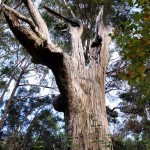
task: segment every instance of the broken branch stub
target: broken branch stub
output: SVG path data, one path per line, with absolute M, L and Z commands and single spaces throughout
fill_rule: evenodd
M 68 23 L 74 27 L 78 27 L 79 28 L 80 27 L 80 23 L 76 21 L 69 19 L 65 17 L 51 9 L 46 6 L 43 6 L 48 12 L 49 13 L 53 15 L 57 18 L 62 20 L 66 23 Z

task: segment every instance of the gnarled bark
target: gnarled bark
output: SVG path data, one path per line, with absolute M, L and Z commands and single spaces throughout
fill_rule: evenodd
M 102 21 L 103 11 L 103 7 L 101 10 L 97 18 L 97 27 L 96 38 L 92 42 L 89 48 L 89 64 L 85 63 L 84 50 L 83 50 L 81 37 L 83 30 L 83 24 L 73 24 L 68 21 L 69 25 L 69 31 L 71 39 L 71 56 L 64 52 L 60 47 L 55 46 L 52 42 L 48 42 L 49 38 L 47 34 L 47 28 L 45 23 L 42 19 L 39 13 L 33 4 L 31 0 L 24 0 L 25 4 L 29 10 L 33 21 L 31 22 L 20 16 L 13 10 L 9 7 L 5 5 L 2 6 L 3 12 L 8 23 L 10 28 L 16 37 L 32 57 L 34 63 L 37 63 L 45 65 L 53 71 L 59 90 L 61 94 L 54 102 L 54 107 L 58 110 L 64 112 L 66 127 L 66 131 L 70 138 L 68 142 L 71 143 L 71 147 L 67 149 L 80 150 L 99 150 L 110 149 L 111 142 L 109 136 L 109 129 L 106 112 L 105 99 L 105 90 L 104 86 L 105 76 L 106 67 L 109 59 L 108 47 L 110 43 L 111 39 L 108 34 L 111 32 L 110 29 L 106 28 Z M 28 23 L 32 29 L 33 24 L 38 30 L 33 29 L 30 30 L 20 24 L 19 19 L 28 22 Z

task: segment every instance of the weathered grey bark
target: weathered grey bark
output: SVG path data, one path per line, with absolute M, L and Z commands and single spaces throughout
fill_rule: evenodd
M 110 43 L 111 39 L 108 34 L 111 32 L 111 28 L 106 28 L 102 21 L 103 11 L 103 7 L 101 10 L 97 18 L 97 34 L 95 40 L 91 44 L 89 48 L 89 59 L 90 61 L 88 65 L 85 63 L 84 52 L 82 45 L 81 35 L 83 31 L 83 25 L 77 26 L 70 23 L 69 26 L 69 30 L 71 41 L 71 56 L 64 52 L 60 47 L 55 46 L 52 42 L 48 42 L 50 37 L 47 37 L 47 29 L 43 31 L 43 27 L 45 27 L 45 24 L 37 10 L 34 6 L 31 0 L 24 0 L 25 4 L 29 10 L 34 23 L 38 30 L 30 30 L 24 27 L 20 24 L 19 19 L 23 20 L 22 17 L 9 7 L 5 5 L 2 6 L 3 12 L 8 23 L 10 28 L 16 37 L 32 57 L 34 63 L 36 63 L 45 65 L 53 71 L 59 90 L 61 94 L 54 102 L 54 107 L 59 110 L 64 112 L 66 127 L 66 131 L 70 138 L 69 137 L 68 145 L 71 141 L 71 148 L 67 149 L 80 150 L 105 150 L 110 148 L 109 128 L 107 118 L 105 102 L 105 74 L 106 68 L 109 58 L 108 48 Z M 29 25 L 32 27 L 34 24 L 28 21 Z

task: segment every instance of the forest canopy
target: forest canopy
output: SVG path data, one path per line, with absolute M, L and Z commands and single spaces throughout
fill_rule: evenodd
M 101 18 L 105 26 L 112 27 L 112 33 L 108 33 L 112 40 L 112 46 L 109 47 L 110 59 L 106 70 L 105 89 L 106 95 L 109 102 L 106 107 L 107 117 L 111 133 L 107 135 L 110 140 L 107 144 L 102 138 L 99 142 L 103 148 L 107 148 L 111 146 L 116 150 L 148 150 L 150 147 L 150 68 L 150 38 L 149 34 L 150 26 L 150 4 L 149 0 L 94 0 L 51 0 L 44 0 L 42 1 L 33 1 L 39 11 L 47 26 L 50 39 L 52 43 L 58 47 L 58 51 L 54 57 L 56 58 L 63 50 L 68 56 L 72 55 L 70 40 L 70 34 L 68 34 L 68 24 L 80 28 L 82 23 L 84 29 L 81 37 L 85 62 L 85 67 L 90 66 L 91 59 L 94 59 L 96 65 L 101 63 L 101 59 L 99 59 L 99 55 L 95 58 L 90 56 L 90 49 L 103 46 L 104 38 L 95 35 L 100 30 L 95 23 L 99 12 L 103 7 L 103 18 Z M 51 65 L 43 62 L 39 54 L 35 57 L 30 58 L 32 54 L 27 50 L 29 42 L 25 41 L 27 48 L 14 36 L 3 9 L 4 6 L 12 8 L 15 15 L 20 17 L 19 23 L 23 25 L 27 30 L 32 29 L 33 33 L 44 39 L 42 32 L 37 31 L 32 28 L 31 12 L 28 12 L 28 8 L 25 0 L 2 0 L 0 8 L 0 60 L 1 64 L 0 69 L 0 124 L 0 150 L 15 150 L 39 150 L 58 150 L 65 149 L 72 146 L 72 138 L 64 132 L 66 129 L 64 123 L 68 122 L 62 117 L 64 113 L 56 112 L 54 108 L 63 112 L 66 105 L 61 103 L 62 108 L 55 106 L 54 101 L 59 97 L 60 92 L 66 100 L 67 96 L 61 91 L 65 91 L 66 86 L 61 87 L 58 83 L 59 74 L 65 73 L 60 68 L 54 69 L 57 65 Z M 101 43 L 92 47 L 93 42 L 97 36 Z M 53 61 L 59 65 L 62 60 L 62 54 L 58 60 Z M 110 107 L 113 102 L 119 103 L 114 107 Z M 46 45 L 50 41 L 46 41 L 41 47 Z M 97 114 L 101 114 L 101 110 L 97 110 Z M 19 16 L 16 11 L 25 16 Z M 93 138 L 92 145 L 96 143 Z M 101 129 L 104 124 L 99 124 Z M 88 116 L 94 120 L 94 116 Z M 37 41 L 41 42 L 40 37 Z M 48 69 L 52 67 L 52 71 Z M 116 59 L 115 55 L 119 56 Z

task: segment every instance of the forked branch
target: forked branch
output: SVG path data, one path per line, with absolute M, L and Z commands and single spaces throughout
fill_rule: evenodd
M 19 19 L 27 23 L 28 25 L 29 23 L 29 25 L 33 31 L 34 32 L 38 35 L 40 35 L 40 31 L 39 33 L 38 28 L 31 19 L 24 16 L 16 11 L 10 7 L 4 4 L 3 3 L 3 7 L 6 7 L 4 8 L 8 10 L 8 8 L 11 12 L 13 14 Z
M 47 39 L 48 42 L 50 42 L 49 34 L 47 26 L 45 22 L 41 16 L 38 10 L 34 5 L 32 1 L 33 0 L 23 0 L 24 3 L 28 9 L 30 13 L 31 17 L 33 20 L 35 24 L 38 28 L 39 30 L 43 35 L 43 37 L 41 38 Z
M 54 60 L 53 54 L 54 56 L 57 52 L 57 55 L 62 55 L 63 50 L 59 47 L 53 44 L 54 43 L 49 43 L 49 39 L 48 35 L 40 30 L 39 29 L 35 22 L 28 18 L 22 15 L 10 7 L 4 4 L 2 4 L 1 7 L 2 7 L 2 11 L 4 15 L 11 30 L 17 39 L 28 52 L 33 58 L 34 62 L 35 63 L 47 65 L 47 60 L 51 60 L 53 62 Z M 20 21 L 21 20 L 27 23 L 30 27 L 33 30 L 31 30 L 23 25 Z

